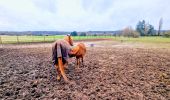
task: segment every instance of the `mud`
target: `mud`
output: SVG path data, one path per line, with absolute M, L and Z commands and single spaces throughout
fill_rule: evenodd
M 66 73 L 68 77 L 74 84 L 66 84 L 62 78 L 61 82 L 56 80 L 56 73 L 55 69 L 52 65 L 51 56 L 51 46 L 37 47 L 28 47 L 32 45 L 27 45 L 28 48 L 25 47 L 23 48 L 0 48 L 0 99 L 23 99 L 27 100 L 34 99 L 45 99 L 52 100 L 52 99 L 83 100 L 89 99 L 94 100 L 122 100 L 126 99 L 130 100 L 149 99 L 157 99 L 166 100 L 170 99 L 170 49 L 136 48 L 130 45 L 128 48 L 124 46 L 115 47 L 113 42 L 110 46 L 102 47 L 96 46 L 87 48 L 87 53 L 84 61 L 84 65 L 77 69 L 74 58 L 70 59 L 70 61 Z

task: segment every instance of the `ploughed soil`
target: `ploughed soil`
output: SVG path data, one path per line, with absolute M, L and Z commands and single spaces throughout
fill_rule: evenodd
M 12 99 L 10 100 L 19 99 L 23 99 L 27 100 L 32 99 L 46 99 L 50 100 L 54 99 L 81 100 L 98 100 L 102 99 L 107 100 L 113 99 L 111 100 L 138 100 L 149 99 L 170 100 L 170 49 L 160 48 L 146 48 L 142 46 L 136 47 L 131 44 L 124 45 L 121 43 L 101 42 L 102 43 L 106 43 L 108 45 L 99 45 L 101 44 L 91 45 L 87 44 L 87 53 L 84 59 L 84 66 L 81 66 L 79 70 L 76 66 L 75 58 L 72 58 L 69 60 L 68 69 L 66 69 L 66 74 L 72 83 L 73 84 L 65 83 L 63 79 L 59 81 L 56 80 L 56 71 L 52 64 L 51 57 L 51 45 L 45 46 L 32 46 L 32 44 L 28 44 L 20 49 L 19 46 L 12 45 L 12 48 L 3 46 L 0 49 L 0 99 Z

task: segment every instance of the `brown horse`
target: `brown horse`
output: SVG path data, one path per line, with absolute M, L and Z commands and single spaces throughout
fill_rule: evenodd
M 80 65 L 80 58 L 82 62 L 83 65 L 83 59 L 86 52 L 86 48 L 84 44 L 82 43 L 80 43 L 78 44 L 73 48 L 72 47 L 71 53 L 72 55 L 70 56 L 75 56 L 77 61 L 77 66 L 79 69 Z
M 71 50 L 71 46 L 73 46 L 73 41 L 70 35 L 66 35 L 68 36 L 64 37 L 64 39 L 61 39 L 54 42 L 52 46 L 52 59 L 58 73 L 57 78 L 57 80 L 60 80 L 61 76 L 62 75 L 65 81 L 65 82 L 69 82 L 68 78 L 66 76 L 64 69 L 68 61 L 68 57 Z

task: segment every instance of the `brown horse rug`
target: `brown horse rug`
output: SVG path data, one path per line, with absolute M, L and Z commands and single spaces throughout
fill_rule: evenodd
M 70 49 L 71 51 L 71 46 L 69 44 L 66 40 L 57 40 L 52 46 L 52 60 L 54 65 L 57 64 L 58 64 L 58 59 L 56 58 L 61 57 L 62 57 L 63 64 L 65 64 L 67 61 L 69 56 L 68 56 Z

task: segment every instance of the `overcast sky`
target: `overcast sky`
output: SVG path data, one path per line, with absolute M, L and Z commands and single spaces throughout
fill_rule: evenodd
M 0 31 L 36 31 L 40 30 L 47 31 L 88 31 L 97 30 L 101 31 L 112 30 L 119 30 L 124 28 L 127 26 L 132 26 L 134 29 L 139 20 L 147 20 L 145 21 L 153 25 L 157 30 L 158 26 L 159 20 L 162 16 L 163 20 L 163 29 L 170 29 L 170 0 L 0 0 Z

